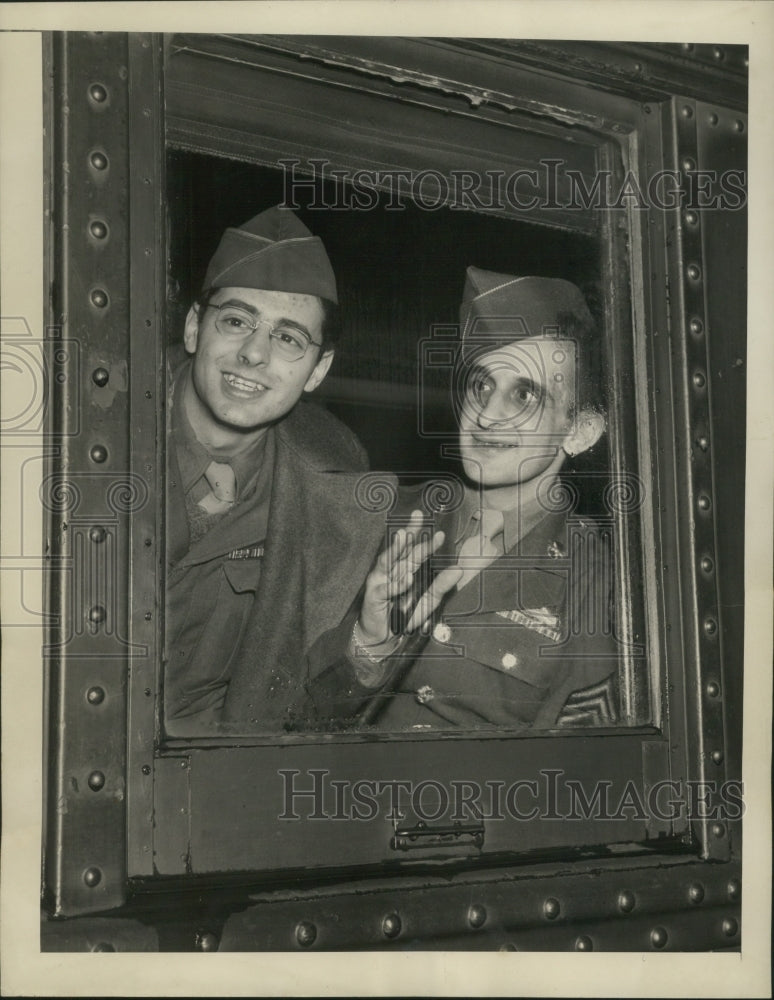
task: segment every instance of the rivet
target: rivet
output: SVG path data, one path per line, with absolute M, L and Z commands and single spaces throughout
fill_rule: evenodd
M 141 770 L 143 775 L 147 776 L 151 774 L 151 769 L 150 765 L 145 764 L 147 765 L 142 765 L 142 766 Z
M 717 622 L 715 618 L 708 616 L 705 620 L 703 624 L 704 631 L 706 635 L 711 636 L 716 634 L 717 630 Z
M 100 464 L 104 463 L 107 460 L 108 454 L 106 447 L 102 445 L 96 444 L 90 450 L 90 457 L 93 462 Z
M 689 326 L 691 333 L 697 336 L 703 334 L 703 324 L 700 318 L 694 316 L 690 321 Z
M 67 379 L 66 374 L 62 372 L 58 372 L 56 376 L 56 381 L 61 384 L 65 383 Z
M 108 158 L 103 152 L 96 150 L 90 154 L 90 163 L 93 168 L 99 171 L 102 171 L 106 169 L 108 165 Z
M 717 749 L 711 752 L 711 757 L 712 761 L 717 765 L 723 764 L 724 756 L 722 750 Z
M 696 162 L 690 157 L 685 157 L 682 161 L 682 168 L 684 172 L 688 173 L 696 170 Z
M 699 883 L 694 883 L 690 885 L 688 893 L 690 901 L 695 904 L 699 904 L 703 901 L 705 894 L 704 886 Z
M 698 371 L 694 373 L 692 380 L 695 387 L 699 388 L 703 388 L 706 384 L 706 380 L 705 376 L 702 372 Z
M 694 45 L 691 43 L 682 43 L 681 46 L 682 50 L 686 52 L 690 52 L 693 51 Z
M 720 688 L 719 684 L 715 681 L 709 681 L 706 686 L 706 691 L 709 697 L 713 698 L 717 698 L 720 693 Z
M 714 823 L 711 828 L 712 835 L 717 838 L 722 838 L 725 834 L 725 827 L 720 823 Z
M 391 913 L 384 917 L 382 924 L 382 931 L 385 937 L 391 939 L 395 938 L 401 933 L 402 925 L 400 917 L 397 913 Z
M 89 688 L 86 694 L 86 699 L 89 704 L 96 705 L 100 704 L 104 701 L 105 695 L 104 689 L 98 686 L 94 686 Z
M 500 946 L 499 951 L 503 952 L 510 951 L 518 951 L 516 945 L 511 942 L 506 942 Z
M 304 947 L 310 947 L 316 939 L 317 935 L 317 930 L 314 924 L 306 921 L 301 921 L 296 927 L 295 934 L 298 944 Z
M 98 288 L 91 291 L 90 299 L 93 305 L 98 308 L 105 308 L 108 303 L 108 295 L 103 289 Z
M 153 691 L 149 688 L 145 688 L 144 691 L 144 695 L 147 697 L 151 697 Z
M 468 921 L 471 927 L 475 929 L 480 928 L 486 922 L 487 916 L 487 912 L 485 908 L 482 904 L 472 904 L 468 911 Z
M 102 220 L 93 220 L 89 226 L 89 232 L 95 239 L 102 240 L 106 238 L 108 234 L 108 225 Z
M 146 612 L 144 616 L 145 620 L 148 621 L 152 620 L 152 613 L 150 612 Z
M 693 114 L 693 110 L 689 105 L 684 105 L 681 110 L 681 113 L 684 118 L 688 119 L 692 118 Z
M 109 380 L 109 373 L 107 369 L 103 367 L 97 367 L 92 374 L 92 380 L 98 387 L 104 387 Z
M 87 886 L 91 888 L 95 887 L 100 883 L 102 876 L 101 870 L 97 867 L 88 867 L 83 874 L 83 880 Z
M 152 393 L 150 390 L 146 390 L 145 393 L 145 398 L 147 399 L 151 399 L 152 397 Z
M 706 556 L 701 559 L 701 563 L 700 563 L 702 571 L 709 574 L 713 571 L 714 566 L 713 562 L 711 558 Z
M 580 935 L 575 942 L 575 950 L 583 952 L 593 951 L 593 943 L 591 938 L 586 935 Z
M 107 100 L 108 94 L 106 89 L 102 84 L 94 83 L 89 88 L 89 96 L 94 103 L 102 104 Z
M 556 898 L 550 897 L 544 901 L 543 908 L 543 913 L 546 918 L 551 920 L 555 919 L 559 916 L 561 907 L 559 902 Z
M 724 50 L 717 46 L 713 48 L 712 53 L 714 58 L 719 61 L 721 61 L 725 58 L 725 54 Z
M 706 435 L 700 435 L 697 439 L 697 443 L 699 447 L 702 451 L 707 451 L 709 446 L 709 441 Z
M 734 130 L 740 133 L 744 132 L 745 127 L 744 122 L 740 120 L 736 120 L 734 123 Z
M 92 946 L 91 952 L 115 952 L 116 950 L 114 946 L 111 943 L 102 941 L 103 942 L 99 942 Z
M 727 890 L 728 896 L 730 900 L 735 901 L 739 899 L 741 894 L 741 884 L 739 880 L 735 878 L 728 881 Z
M 687 210 L 685 217 L 687 223 L 692 226 L 696 225 L 698 221 L 698 213 L 693 210 Z
M 107 614 L 105 607 L 101 605 L 93 605 L 89 611 L 88 617 L 91 622 L 98 624 L 106 620 Z
M 698 281 L 701 275 L 701 271 L 697 264 L 692 264 L 688 266 L 687 271 L 688 276 L 691 280 Z
M 708 511 L 711 506 L 711 502 L 708 496 L 701 494 L 698 499 L 698 507 L 703 511 Z
M 657 949 L 662 948 L 667 944 L 668 936 L 666 929 L 660 926 L 655 928 L 651 931 L 650 938 L 652 946 Z
M 94 791 L 99 791 L 104 787 L 105 781 L 105 775 L 100 771 L 92 771 L 87 780 L 90 788 Z
M 717 125 L 719 119 L 717 114 L 713 112 L 709 116 L 709 123 L 713 126 Z
M 722 931 L 725 936 L 732 937 L 738 933 L 738 923 L 733 917 L 728 917 L 723 920 L 721 925 Z
M 106 531 L 104 527 L 100 526 L 94 526 L 89 531 L 89 535 L 90 541 L 96 544 L 102 543 L 106 537 Z
M 207 952 L 213 952 L 218 950 L 219 944 L 219 939 L 213 932 L 200 932 L 196 934 L 195 946 L 198 951 Z
M 631 891 L 623 891 L 619 894 L 618 901 L 619 909 L 623 912 L 627 913 L 632 911 L 636 905 L 636 901 L 634 895 Z

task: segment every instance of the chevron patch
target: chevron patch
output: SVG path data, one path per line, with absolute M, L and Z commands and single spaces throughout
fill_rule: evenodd
M 612 675 L 601 682 L 571 694 L 566 701 L 557 721 L 558 727 L 586 727 L 607 726 L 615 724 L 618 720 L 617 697 L 617 676 Z

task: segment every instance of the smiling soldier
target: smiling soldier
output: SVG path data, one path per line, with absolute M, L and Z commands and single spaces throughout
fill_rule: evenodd
M 408 528 L 397 532 L 368 577 L 363 604 L 346 661 L 319 677 L 317 710 L 342 715 L 371 699 L 363 718 L 385 729 L 500 726 L 518 728 L 613 724 L 618 715 L 615 674 L 617 654 L 610 612 L 612 595 L 609 540 L 590 519 L 572 515 L 561 502 L 567 495 L 559 474 L 568 459 L 589 450 L 605 432 L 597 338 L 590 312 L 578 288 L 565 280 L 503 275 L 470 267 L 461 310 L 459 449 L 468 484 L 460 507 L 436 516 L 434 537 L 420 541 L 421 512 L 413 512 Z M 406 636 L 394 633 L 394 602 L 412 608 L 415 571 L 430 557 L 436 576 L 411 613 Z M 434 628 L 427 639 L 420 627 L 433 616 Z
M 207 269 L 203 290 L 187 315 L 183 339 L 188 358 L 172 377 L 167 501 L 168 561 L 164 710 L 167 733 L 176 736 L 202 735 L 209 732 L 271 730 L 287 725 L 291 706 L 316 659 L 336 649 L 335 632 L 370 567 L 384 526 L 354 503 L 354 486 L 367 465 L 364 451 L 352 433 L 325 411 L 302 399 L 324 379 L 332 361 L 337 330 L 337 293 L 334 275 L 321 240 L 313 236 L 291 211 L 276 207 L 225 233 Z

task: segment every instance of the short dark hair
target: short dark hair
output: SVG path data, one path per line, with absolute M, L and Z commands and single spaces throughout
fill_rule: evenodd
M 318 300 L 323 311 L 323 318 L 321 326 L 321 354 L 334 349 L 341 335 L 341 329 L 340 310 L 338 305 L 332 301 L 315 295 Z M 215 293 L 221 289 L 217 287 L 203 288 L 194 301 L 198 314 L 206 309 Z

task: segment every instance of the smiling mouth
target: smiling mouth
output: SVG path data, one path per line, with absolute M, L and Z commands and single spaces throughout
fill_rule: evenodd
M 222 376 L 229 386 L 242 392 L 256 394 L 266 391 L 267 386 L 259 382 L 243 378 L 234 374 L 229 372 L 225 372 Z
M 499 439 L 485 439 L 472 436 L 470 440 L 473 447 L 477 448 L 494 449 L 511 449 L 520 447 L 517 442 L 510 442 Z

